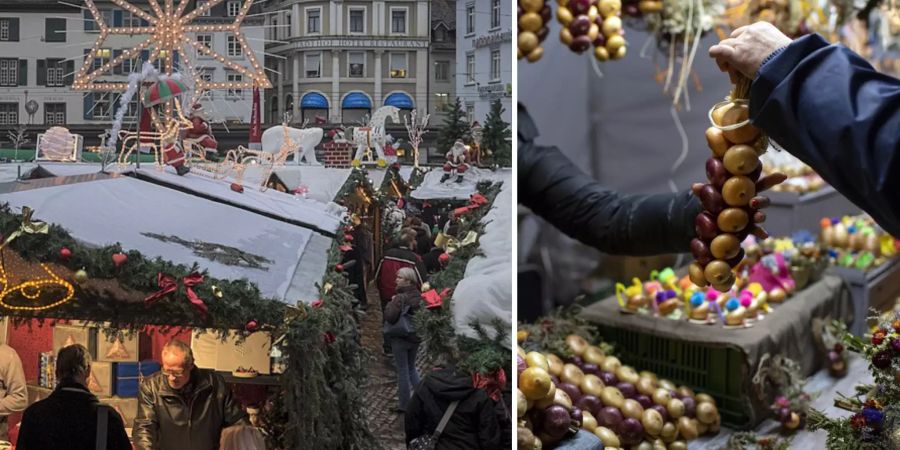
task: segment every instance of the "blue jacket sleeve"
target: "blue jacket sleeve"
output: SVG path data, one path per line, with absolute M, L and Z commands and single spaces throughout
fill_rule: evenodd
M 752 84 L 750 98 L 750 116 L 753 123 L 762 129 L 782 147 L 809 165 L 837 190 L 870 215 L 889 233 L 900 237 L 900 145 L 900 80 L 878 72 L 859 56 L 842 46 L 830 45 L 818 35 L 808 35 L 795 41 L 761 68 L 758 78 Z

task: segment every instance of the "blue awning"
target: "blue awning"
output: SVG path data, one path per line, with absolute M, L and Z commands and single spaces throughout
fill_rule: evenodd
M 301 104 L 301 108 L 306 109 L 328 109 L 328 101 L 324 95 L 317 93 L 313 92 L 309 92 L 302 97 Z
M 386 106 L 394 106 L 401 109 L 405 109 L 410 110 L 414 108 L 414 104 L 411 98 L 407 94 L 398 92 L 391 94 L 385 99 L 384 104 Z
M 364 94 L 360 92 L 352 92 L 345 97 L 342 102 L 342 109 L 371 109 L 372 107 L 371 103 L 368 97 Z

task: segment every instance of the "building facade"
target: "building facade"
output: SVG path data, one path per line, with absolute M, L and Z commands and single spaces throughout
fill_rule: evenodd
M 99 36 L 99 30 L 90 12 L 51 0 L 4 0 L 0 10 L 0 127 L 20 124 L 43 125 L 80 125 L 89 124 L 109 128 L 118 109 L 121 92 L 79 92 L 72 89 L 74 75 L 82 66 L 86 55 Z M 200 100 L 213 122 L 247 123 L 251 120 L 252 90 L 208 91 Z M 97 58 L 90 63 L 97 68 L 146 39 L 147 35 L 112 35 L 104 41 Z M 199 37 L 213 49 L 238 64 L 251 67 L 230 33 L 212 32 Z M 115 27 L 146 27 L 147 22 L 109 2 L 95 2 L 107 23 Z M 228 69 L 215 59 L 196 55 L 195 66 L 209 81 L 240 81 L 241 75 Z M 109 74 L 101 76 L 97 81 L 127 82 L 129 73 L 141 71 L 142 60 L 149 58 L 149 51 L 143 51 L 140 56 L 114 67 Z M 262 19 L 248 17 L 241 28 L 250 46 L 261 60 L 264 48 Z M 199 23 L 231 23 L 241 2 L 226 0 L 195 22 Z M 138 98 L 133 98 L 125 114 L 125 128 L 137 120 Z M 133 1 L 132 5 L 150 11 L 147 2 Z
M 430 124 L 437 127 L 444 122 L 446 109 L 456 96 L 457 65 L 456 60 L 456 0 L 432 0 L 431 25 L 431 56 L 430 99 L 429 112 L 431 116 Z
M 469 122 L 477 121 L 483 124 L 493 101 L 499 98 L 504 107 L 503 120 L 511 123 L 512 63 L 513 59 L 511 2 L 503 0 L 458 0 L 456 4 L 457 42 L 457 65 L 460 69 L 456 81 L 456 92 L 467 114 Z
M 285 112 L 290 113 L 294 122 L 326 123 L 356 125 L 367 115 L 383 105 L 394 105 L 407 112 L 414 108 L 428 108 L 429 102 L 430 1 L 421 0 L 365 1 L 271 0 L 264 4 L 268 39 L 266 63 L 275 87 L 267 93 L 269 105 L 266 116 L 269 123 L 281 121 Z

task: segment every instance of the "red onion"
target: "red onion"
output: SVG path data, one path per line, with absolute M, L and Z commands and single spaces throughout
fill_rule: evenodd
M 568 394 L 574 405 L 582 395 L 581 391 L 578 387 L 573 384 L 564 382 L 557 385 L 557 389 L 561 389 L 567 394 Z
M 618 382 L 616 375 L 610 372 L 601 371 L 599 376 L 606 386 L 615 386 Z
M 653 402 L 651 398 L 645 395 L 641 394 L 637 395 L 634 399 L 640 403 L 643 408 L 646 409 L 650 408 L 653 404 Z
M 528 368 L 527 364 L 523 358 L 521 356 L 517 355 L 517 367 L 518 373 L 520 376 L 522 372 Z
M 607 428 L 619 434 L 619 429 L 624 419 L 622 413 L 616 407 L 609 406 L 602 409 L 596 417 L 598 424 Z
M 591 395 L 583 395 L 576 401 L 574 406 L 576 406 L 582 410 L 589 412 L 596 417 L 600 411 L 604 407 L 601 401 L 598 397 Z
M 596 364 L 588 363 L 584 363 L 582 367 L 581 367 L 583 372 L 587 374 L 591 374 L 598 375 L 599 377 L 600 372 L 601 372 L 599 368 Z
M 625 418 L 622 422 L 619 429 L 619 435 L 624 445 L 636 445 L 640 443 L 643 438 L 644 429 L 640 421 L 634 418 Z
M 543 428 L 544 432 L 553 437 L 560 438 L 564 436 L 568 430 L 571 424 L 571 417 L 569 412 L 564 407 L 557 405 L 553 405 L 546 408 L 544 412 Z
M 638 395 L 637 391 L 635 387 L 632 383 L 625 382 L 619 382 L 616 386 L 621 392 L 625 398 L 630 399 L 634 399 Z
M 581 428 L 583 423 L 583 413 L 581 409 L 574 406 L 570 414 L 571 418 L 575 423 L 578 428 Z
M 663 418 L 664 423 L 665 422 L 669 421 L 669 415 L 666 407 L 661 405 L 655 404 L 650 407 L 650 408 L 655 410 L 660 413 L 660 414 Z
M 684 405 L 685 416 L 693 419 L 696 415 L 696 402 L 693 398 L 689 396 L 681 397 L 681 400 Z

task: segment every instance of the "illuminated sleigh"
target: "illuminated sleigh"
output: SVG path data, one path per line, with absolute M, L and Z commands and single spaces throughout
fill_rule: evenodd
M 260 190 L 264 192 L 268 189 L 267 182 L 275 168 L 284 166 L 288 157 L 296 151 L 298 146 L 289 136 L 287 124 L 283 124 L 284 132 L 284 140 L 278 152 L 273 153 L 262 150 L 254 150 L 241 146 L 226 153 L 224 160 L 211 167 L 216 179 L 223 179 L 229 176 L 233 176 L 238 184 L 243 184 L 243 172 L 247 165 L 259 165 L 263 167 L 263 173 Z

